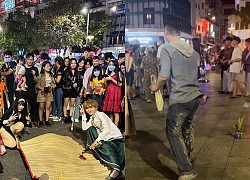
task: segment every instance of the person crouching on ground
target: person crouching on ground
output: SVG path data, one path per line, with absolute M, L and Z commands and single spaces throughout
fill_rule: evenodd
M 104 179 L 109 180 L 114 180 L 119 178 L 123 175 L 122 172 L 124 168 L 125 164 L 124 145 L 124 139 L 120 131 L 117 127 L 112 121 L 105 113 L 97 111 L 99 103 L 91 98 L 83 103 L 80 107 L 80 112 L 82 115 L 82 129 L 87 131 L 87 144 L 86 149 L 90 149 L 90 151 L 101 163 L 106 165 L 110 170 L 111 168 L 111 173 Z M 91 116 L 88 122 L 86 117 L 85 110 Z
M 4 146 L 6 146 L 10 148 L 15 148 L 17 145 L 17 137 L 23 130 L 25 126 L 29 126 L 29 124 L 31 120 L 27 110 L 27 105 L 25 100 L 23 99 L 17 99 L 14 104 L 13 106 L 12 106 L 5 112 L 0 120 L 0 147 L 1 145 L 0 151 L 1 155 L 5 154 L 6 151 Z

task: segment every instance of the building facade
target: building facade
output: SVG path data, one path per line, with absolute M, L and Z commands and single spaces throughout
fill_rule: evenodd
M 104 34 L 103 43 L 103 47 L 107 48 L 108 47 L 123 47 L 125 43 L 125 24 L 126 20 L 125 11 L 125 1 L 123 0 L 104 0 L 103 3 L 106 7 L 106 12 L 110 17 L 112 21 L 111 26 L 107 28 L 106 32 Z
M 125 0 L 126 8 L 126 39 L 125 37 L 126 42 L 133 44 L 133 43 L 137 43 L 143 46 L 152 45 L 156 43 L 159 37 L 163 35 L 164 24 L 168 24 L 181 30 L 181 35 L 183 38 L 192 39 L 191 32 L 191 3 L 187 0 Z
M 240 11 L 242 7 L 250 6 L 250 0 L 235 0 L 235 9 L 238 11 Z
M 201 43 L 205 46 L 210 45 L 214 46 L 215 45 L 219 42 L 221 41 L 222 34 L 221 29 L 221 24 L 222 18 L 221 13 L 222 13 L 221 9 L 222 5 L 220 0 L 219 1 L 215 0 L 191 0 L 191 13 L 192 21 L 191 19 L 192 25 L 192 36 L 200 38 Z

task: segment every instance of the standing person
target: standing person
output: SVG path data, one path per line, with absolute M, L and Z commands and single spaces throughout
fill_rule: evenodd
M 157 53 L 158 69 L 158 73 L 160 69 L 160 66 L 159 68 L 160 63 L 159 65 L 160 62 L 160 59 L 161 51 L 165 44 L 165 41 L 163 36 L 160 36 L 157 43 L 158 46 Z
M 56 84 L 56 86 L 55 91 L 53 96 L 54 98 L 53 105 L 52 109 L 53 121 L 61 121 L 62 114 L 63 100 L 62 80 L 63 72 L 64 72 L 61 65 L 62 65 L 63 59 L 62 57 L 58 56 L 55 59 L 54 73 L 54 77 Z
M 102 111 L 105 112 L 109 112 L 110 114 L 110 118 L 113 120 L 114 124 L 118 126 L 118 125 L 120 118 L 119 113 L 124 111 L 124 110 L 122 106 L 122 102 L 124 97 L 122 95 L 122 74 L 120 70 L 119 71 L 118 62 L 115 60 L 110 60 L 108 67 L 108 77 L 104 78 L 107 83 L 108 84 L 106 90 L 103 102 Z
M 232 55 L 231 60 L 228 61 L 228 64 L 230 64 L 229 71 L 230 72 L 233 83 L 233 95 L 229 96 L 229 98 L 237 98 L 238 84 L 237 78 L 240 73 L 241 69 L 242 51 L 240 47 L 238 45 L 241 41 L 239 37 L 235 36 L 232 39 L 232 40 L 231 44 L 234 49 Z
M 91 75 L 92 77 L 92 72 L 94 67 L 99 65 L 100 60 L 99 56 L 93 56 L 92 63 L 93 65 L 85 71 L 84 76 L 83 82 L 84 94 L 84 98 L 91 98 L 92 92 L 92 90 L 89 84 L 90 80 L 89 82 Z
M 139 52 L 140 46 L 138 45 L 134 45 L 133 49 L 132 54 L 134 60 L 135 66 L 135 86 L 136 88 L 140 88 L 142 83 L 142 73 L 140 67 L 141 61 L 141 57 Z
M 8 92 L 8 97 L 10 105 L 11 107 L 14 101 L 14 73 L 13 69 L 15 68 L 17 64 L 12 59 L 12 52 L 8 50 L 4 52 L 4 63 L 1 69 L 1 75 L 6 77 L 6 85 Z M 6 98 L 4 101 L 4 109 L 6 112 L 7 108 L 8 108 Z
M 92 75 L 90 79 L 90 87 L 92 88 L 93 92 L 92 99 L 96 100 L 99 104 L 99 106 L 98 110 L 101 110 L 101 108 L 103 100 L 104 93 L 106 88 L 105 83 L 105 79 L 102 73 L 102 69 L 101 66 L 96 66 L 93 68 L 93 72 Z
M 37 95 L 36 90 L 36 83 L 37 83 L 39 79 L 38 75 L 39 76 L 38 70 L 37 68 L 33 66 L 33 56 L 31 53 L 27 53 L 26 58 L 25 71 L 26 83 L 27 87 L 26 90 L 28 91 L 23 91 L 19 92 L 19 97 L 25 99 L 26 99 L 29 101 L 31 109 L 31 118 L 33 123 L 37 126 L 39 122 L 38 111 Z
M 48 61 L 44 61 L 42 65 L 41 73 L 39 79 L 37 86 L 38 90 L 37 101 L 39 104 L 39 127 L 42 126 L 43 126 L 43 118 L 44 106 L 45 108 L 45 125 L 49 127 L 51 126 L 50 122 L 49 121 L 49 117 L 53 100 L 53 93 L 54 89 L 56 86 L 56 84 L 51 71 L 52 66 L 50 62 Z
M 81 83 L 81 87 L 79 87 L 81 91 L 80 92 L 76 99 L 74 113 L 74 122 L 78 122 L 77 123 L 79 122 L 80 112 L 79 106 L 82 98 L 83 97 L 83 93 L 82 88 L 83 83 Z M 77 66 L 78 68 L 77 69 L 80 79 L 78 80 L 83 81 L 84 74 L 85 72 L 84 63 L 84 59 L 82 58 L 78 61 Z
M 194 134 L 193 125 L 193 121 L 194 115 L 199 106 L 200 98 L 202 95 L 197 84 L 197 59 L 199 58 L 199 54 L 193 50 L 191 46 L 180 39 L 180 31 L 176 28 L 165 25 L 164 28 L 164 34 L 165 38 L 170 44 L 162 49 L 160 60 L 161 68 L 159 76 L 156 83 L 152 85 L 152 91 L 158 91 L 168 78 L 171 80 L 171 89 L 167 119 L 167 135 L 174 154 L 176 158 L 180 174 L 179 180 L 190 179 L 194 179 L 197 175 L 194 170 L 194 167 L 190 159 L 193 148 L 193 132 Z
M 80 78 L 80 76 L 77 70 L 77 63 L 76 59 L 72 58 L 69 63 L 69 68 L 64 72 L 63 77 L 63 92 L 64 102 L 63 109 L 64 119 L 65 123 L 69 123 L 73 121 L 74 120 L 70 118 L 74 118 L 73 115 L 74 111 L 75 101 L 80 92 L 80 87 L 82 86 L 82 82 Z M 68 117 L 67 109 L 69 103 L 70 109 L 69 115 Z
M 150 90 L 151 82 L 151 77 L 153 74 L 156 78 L 158 76 L 157 69 L 157 58 L 153 56 L 153 49 L 151 47 L 147 47 L 146 52 L 147 52 L 146 56 L 145 56 L 142 58 L 141 67 L 140 67 L 143 71 L 144 76 L 144 80 L 145 98 L 148 103 L 152 102 L 151 101 L 151 88 Z
M 63 71 L 66 71 L 69 66 L 69 61 L 71 60 L 67 57 L 66 56 L 63 60 L 62 65 L 62 67 L 61 67 Z
M 86 70 L 92 66 L 93 64 L 92 59 L 90 58 L 86 59 L 84 61 L 84 75 L 86 71 Z
M 225 40 L 225 46 L 223 50 L 221 50 L 221 51 L 218 58 L 221 66 L 221 90 L 217 92 L 219 93 L 217 94 L 223 94 L 228 93 L 232 90 L 231 86 L 232 80 L 231 82 L 231 77 L 229 71 L 230 64 L 229 66 L 228 61 L 231 59 L 234 48 L 231 45 L 232 39 L 231 37 L 227 37 Z
M 250 94 L 250 38 L 247 38 L 245 41 L 245 45 L 246 47 L 244 51 L 243 50 L 242 60 L 244 64 L 244 70 L 246 74 L 246 86 L 247 92 L 246 96 L 249 96 Z
M 134 93 L 133 87 L 134 77 L 134 73 L 135 65 L 133 57 L 131 55 L 130 49 L 129 49 L 125 51 L 125 62 L 126 72 L 125 72 L 127 88 L 128 98 L 129 99 L 133 98 L 133 99 L 137 96 Z

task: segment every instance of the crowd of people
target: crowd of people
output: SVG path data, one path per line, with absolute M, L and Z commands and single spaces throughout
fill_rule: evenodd
M 57 56 L 53 65 L 51 64 L 49 55 L 46 53 L 40 53 L 38 49 L 26 54 L 25 57 L 19 56 L 14 60 L 12 51 L 4 51 L 4 63 L 1 68 L 1 99 L 2 97 L 0 124 L 0 154 L 3 155 L 7 152 L 5 146 L 9 148 L 15 148 L 17 145 L 18 137 L 25 127 L 30 127 L 35 126 L 40 127 L 44 126 L 51 127 L 51 115 L 54 122 L 61 122 L 68 124 L 73 122 L 78 123 L 81 117 L 82 129 L 87 131 L 88 141 L 92 144 L 87 144 L 86 148 L 96 155 L 100 161 L 108 166 L 112 171 L 106 179 L 116 178 L 121 175 L 124 167 L 124 134 L 124 116 L 125 90 L 124 86 L 125 60 L 125 53 L 120 53 L 117 60 L 111 53 L 106 53 L 103 62 L 99 56 L 92 56 L 90 48 L 86 48 L 84 52 L 84 56 L 78 59 L 71 57 L 64 57 Z M 95 144 L 102 144 L 101 153 Z M 113 156 L 118 154 L 119 157 Z M 104 161 L 108 159 L 112 161 Z
M 241 40 L 239 37 L 235 36 L 233 37 L 227 37 L 223 42 L 223 48 L 220 52 L 218 59 L 219 65 L 220 63 L 221 75 L 221 89 L 217 92 L 220 94 L 229 94 L 229 98 L 237 98 L 237 96 L 249 96 L 250 94 L 250 75 L 249 77 L 250 69 L 250 38 L 245 39 L 245 45 L 246 47 L 243 51 L 239 46 L 240 42 L 241 44 Z

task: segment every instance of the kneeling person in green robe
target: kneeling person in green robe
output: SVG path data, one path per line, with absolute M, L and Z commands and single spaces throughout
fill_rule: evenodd
M 103 164 L 107 166 L 112 172 L 104 179 L 108 180 L 112 180 L 120 178 L 123 174 L 122 173 L 125 165 L 124 144 L 124 139 L 120 131 L 117 127 L 112 121 L 105 113 L 97 111 L 99 103 L 91 98 L 83 103 L 80 108 L 80 112 L 82 115 L 82 129 L 87 131 L 87 144 L 86 148 L 89 148 L 91 153 Z M 86 116 L 85 111 L 91 116 L 88 122 Z

